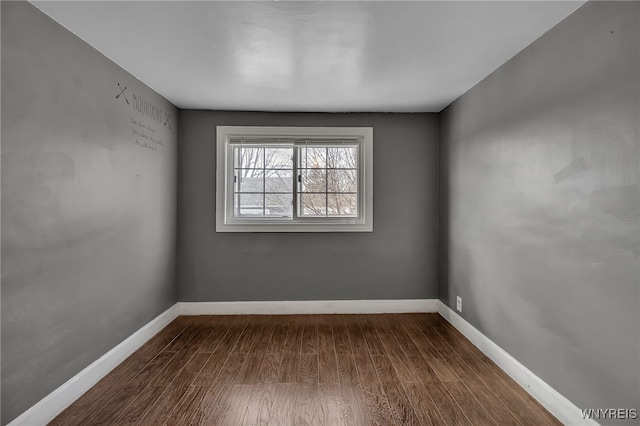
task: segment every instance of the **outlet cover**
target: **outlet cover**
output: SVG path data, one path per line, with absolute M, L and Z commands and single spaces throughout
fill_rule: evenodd
M 460 312 L 462 312 L 462 298 L 459 296 L 457 296 L 456 301 L 456 309 Z

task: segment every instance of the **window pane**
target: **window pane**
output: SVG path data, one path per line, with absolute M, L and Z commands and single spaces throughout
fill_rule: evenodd
M 264 192 L 264 174 L 263 170 L 253 169 L 234 170 L 235 181 L 236 179 L 234 191 L 237 192 Z
M 328 192 L 357 192 L 357 170 L 328 170 L 327 172 Z
M 326 216 L 326 198 L 325 194 L 300 194 L 300 215 L 305 216 Z
M 286 148 L 265 148 L 265 169 L 293 169 L 293 147 L 288 147 Z
M 326 147 L 313 147 L 301 146 L 299 153 L 300 159 L 299 157 L 300 168 L 326 168 Z
M 266 194 L 265 197 L 266 207 L 265 211 L 266 217 L 293 217 L 293 205 L 292 207 L 293 195 L 291 194 Z
M 329 216 L 357 216 L 357 198 L 356 194 L 328 194 L 328 204 L 327 208 Z
M 301 175 L 301 192 L 326 192 L 326 169 L 306 169 L 298 171 Z
M 237 194 L 234 198 L 234 217 L 263 217 L 263 194 Z
M 264 147 L 245 147 L 236 147 L 236 157 L 234 160 L 234 164 L 236 168 L 249 168 L 247 169 L 264 168 Z
M 326 162 L 328 168 L 357 168 L 357 149 L 354 147 L 329 147 L 327 153 L 327 158 Z
M 289 170 L 266 170 L 265 192 L 285 192 L 292 193 L 292 189 L 293 171 Z

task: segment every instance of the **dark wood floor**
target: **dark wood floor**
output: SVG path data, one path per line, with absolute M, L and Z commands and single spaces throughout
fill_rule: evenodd
M 389 314 L 381 315 L 212 316 L 179 317 L 57 417 L 51 425 L 135 424 L 146 425 L 259 425 L 426 425 L 431 424 L 454 425 L 542 425 L 561 424 L 438 314 Z

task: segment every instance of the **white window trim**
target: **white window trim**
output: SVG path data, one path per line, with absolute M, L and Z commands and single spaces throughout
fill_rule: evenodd
M 257 126 L 216 126 L 216 232 L 373 232 L 373 128 L 369 127 L 279 127 Z M 363 211 L 358 222 L 350 218 L 315 218 L 308 220 L 290 220 L 286 222 L 279 220 L 262 220 L 258 223 L 241 223 L 233 222 L 227 219 L 228 211 L 226 207 L 227 192 L 230 187 L 230 177 L 228 158 L 229 138 L 241 137 L 262 136 L 290 138 L 321 137 L 339 138 L 356 137 L 361 138 L 360 153 L 361 163 L 359 173 L 360 184 L 359 188 L 360 206 Z

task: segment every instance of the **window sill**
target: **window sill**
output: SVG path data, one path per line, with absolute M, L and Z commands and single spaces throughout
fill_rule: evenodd
M 246 232 L 275 233 L 298 232 L 374 232 L 372 224 L 332 224 L 320 223 L 316 224 L 302 223 L 293 224 L 292 222 L 287 224 L 218 224 L 216 227 L 216 232 Z

